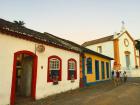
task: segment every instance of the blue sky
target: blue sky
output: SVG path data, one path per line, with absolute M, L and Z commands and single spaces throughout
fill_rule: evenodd
M 85 41 L 95 39 L 113 34 L 115 32 L 119 32 L 121 27 L 121 21 L 124 21 L 125 23 L 126 28 L 130 34 L 131 34 L 134 39 L 140 38 L 140 0 L 0 0 L 0 17 L 7 20 L 11 21 L 16 20 L 22 20 L 26 23 L 25 26 L 32 29 L 42 32 L 48 32 L 60 37 L 71 40 L 77 43 L 81 44 Z

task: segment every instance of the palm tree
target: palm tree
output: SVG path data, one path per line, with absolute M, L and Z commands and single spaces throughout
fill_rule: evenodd
M 24 26 L 25 25 L 24 21 L 18 21 L 14 20 L 14 24 L 18 25 L 19 26 Z

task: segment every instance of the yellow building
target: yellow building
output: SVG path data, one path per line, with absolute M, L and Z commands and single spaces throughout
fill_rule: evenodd
M 111 71 L 110 62 L 114 59 L 109 57 L 98 53 L 90 50 L 86 48 L 85 47 L 84 52 L 81 56 L 81 76 L 80 74 L 81 80 L 81 87 L 84 86 L 90 85 L 94 84 L 99 81 L 109 80 L 110 79 Z

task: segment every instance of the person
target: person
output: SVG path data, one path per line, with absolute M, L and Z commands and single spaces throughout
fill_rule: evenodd
M 123 83 L 123 75 L 121 71 L 120 72 L 120 83 Z
M 115 86 L 117 86 L 117 81 L 116 74 L 116 70 L 114 70 L 113 81 Z
M 114 80 L 114 70 L 112 70 L 112 80 Z
M 123 74 L 124 78 L 124 83 L 126 83 L 127 79 L 127 75 L 125 70 Z
M 120 73 L 117 69 L 116 74 L 116 86 L 120 85 L 119 84 L 120 78 Z

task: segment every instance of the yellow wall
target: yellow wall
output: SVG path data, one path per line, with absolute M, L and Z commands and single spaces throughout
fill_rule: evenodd
M 107 75 L 106 66 L 106 62 L 108 62 L 109 64 L 109 68 L 110 70 L 110 60 L 104 58 L 94 55 L 86 53 L 85 54 L 86 59 L 87 58 L 91 57 L 89 58 L 92 58 L 92 74 L 87 74 L 87 70 L 86 61 L 85 59 L 85 73 L 87 80 L 88 83 L 93 82 L 97 81 L 96 80 L 95 66 L 95 60 L 98 60 L 99 62 L 99 80 L 102 80 L 102 76 L 101 67 L 101 62 L 102 60 L 105 64 L 104 63 L 105 67 L 104 65 L 105 69 L 105 81 L 107 79 Z

